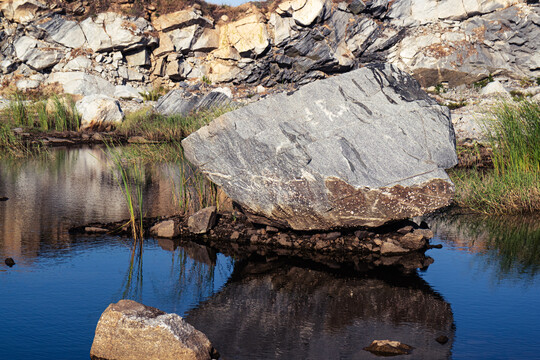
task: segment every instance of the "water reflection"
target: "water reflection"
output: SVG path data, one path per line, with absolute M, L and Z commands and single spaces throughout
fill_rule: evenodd
M 453 340 L 453 315 L 449 304 L 426 283 L 416 275 L 404 276 L 396 273 L 376 276 L 342 276 L 313 268 L 293 265 L 286 261 L 259 262 L 237 262 L 231 278 L 222 291 L 188 313 L 187 320 L 207 335 L 225 359 L 343 359 L 376 358 L 362 349 L 375 339 L 389 339 L 402 341 L 415 347 L 412 357 L 416 359 L 445 359 L 450 357 Z M 450 341 L 443 346 L 434 340 L 441 334 L 449 337 Z
M 107 161 L 106 153 L 100 148 L 81 148 L 68 150 L 54 150 L 46 158 L 32 159 L 16 163 L 8 162 L 0 162 L 0 196 L 7 196 L 10 200 L 0 203 L 0 256 L 20 258 L 30 261 L 38 255 L 44 243 L 60 248 L 67 248 L 72 240 L 68 233 L 70 227 L 92 222 L 107 222 L 118 221 L 129 217 L 122 192 Z M 175 213 L 177 205 L 171 195 L 172 191 L 171 175 L 176 170 L 163 164 L 145 170 L 144 202 L 148 217 Z
M 438 216 L 431 221 L 431 227 L 440 238 L 450 246 L 466 251 L 482 255 L 487 266 L 495 265 L 498 269 L 497 276 L 501 278 L 508 277 L 521 277 L 525 275 L 532 277 L 536 276 L 540 269 L 540 220 L 537 216 L 503 217 L 488 217 L 473 215 L 457 215 L 448 214 Z

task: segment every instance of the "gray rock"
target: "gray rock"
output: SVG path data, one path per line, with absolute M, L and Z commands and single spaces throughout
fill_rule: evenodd
M 49 46 L 31 37 L 23 36 L 14 43 L 15 55 L 23 62 L 32 68 L 39 71 L 40 70 L 46 69 L 51 67 L 58 63 L 64 56 L 63 51 Z
M 211 360 L 216 353 L 207 337 L 176 314 L 168 314 L 158 309 L 141 304 L 131 300 L 121 300 L 115 304 L 110 304 L 101 316 L 96 328 L 95 335 L 90 353 L 92 359 L 106 359 L 125 360 L 129 359 L 194 360 Z
M 194 111 L 224 106 L 231 104 L 231 99 L 227 95 L 220 91 L 213 91 L 204 96 L 195 95 L 183 89 L 176 89 L 159 98 L 155 106 L 155 110 L 159 113 L 165 115 L 171 115 L 175 114 L 186 115 Z
M 17 81 L 16 86 L 18 90 L 23 92 L 31 89 L 35 89 L 39 87 L 40 85 L 40 81 L 36 80 L 26 79 L 21 80 Z
M 118 100 L 104 95 L 89 95 L 76 102 L 76 109 L 81 114 L 81 120 L 80 129 L 83 130 L 91 129 L 95 130 L 110 129 L 123 121 L 124 115 Z
M 115 88 L 114 97 L 120 99 L 143 99 L 141 92 L 144 92 L 144 90 L 139 90 L 131 86 L 127 85 L 116 85 Z
M 456 165 L 455 140 L 448 109 L 440 106 L 423 92 L 416 81 L 391 65 L 371 65 L 361 69 L 304 86 L 292 95 L 280 94 L 223 115 L 187 138 L 182 142 L 186 157 L 197 166 L 233 200 L 242 206 L 253 221 L 301 230 L 324 230 L 343 227 L 380 226 L 390 221 L 407 218 L 429 212 L 449 204 L 453 195 L 453 185 L 443 169 Z
M 47 84 L 56 83 L 60 84 L 63 88 L 64 92 L 67 93 L 86 96 L 96 94 L 104 94 L 110 96 L 114 96 L 115 92 L 115 86 L 110 83 L 106 80 L 100 77 L 80 72 L 58 72 L 50 75 L 46 81 Z
M 128 66 L 134 67 L 135 66 L 147 66 L 151 64 L 150 62 L 150 58 L 149 53 L 145 47 L 144 49 L 140 50 L 130 53 L 125 54 L 125 57 L 128 64 Z
M 489 83 L 484 87 L 482 88 L 480 92 L 482 95 L 497 94 L 503 95 L 510 96 L 509 92 L 505 89 L 505 87 L 497 80 L 494 81 Z
M 91 68 L 92 64 L 91 60 L 84 56 L 79 56 L 71 60 L 63 67 L 63 71 L 83 71 L 88 69 Z
M 58 15 L 54 15 L 47 21 L 36 24 L 38 28 L 46 33 L 46 40 L 57 43 L 70 48 L 80 48 L 86 45 L 86 37 L 81 27 L 77 22 L 68 20 L 63 17 Z
M 188 228 L 191 233 L 198 234 L 202 234 L 206 233 L 214 227 L 216 223 L 217 214 L 216 211 L 217 210 L 215 206 L 211 206 L 201 210 L 189 217 L 188 222 Z
M 366 6 L 363 1 L 359 0 L 353 0 L 348 6 L 348 10 L 352 12 L 352 13 L 356 15 L 359 14 L 365 10 Z

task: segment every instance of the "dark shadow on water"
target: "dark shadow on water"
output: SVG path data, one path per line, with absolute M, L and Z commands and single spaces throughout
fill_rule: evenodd
M 233 273 L 222 290 L 189 312 L 186 317 L 187 321 L 206 334 L 225 359 L 367 359 L 376 357 L 362 349 L 376 339 L 396 340 L 416 347 L 411 358 L 418 359 L 446 359 L 450 357 L 455 330 L 451 306 L 423 280 L 416 273 L 407 275 L 394 271 L 359 273 L 325 269 L 315 264 L 284 258 L 251 260 L 236 261 Z M 434 340 L 441 335 L 446 336 L 451 340 L 443 346 Z

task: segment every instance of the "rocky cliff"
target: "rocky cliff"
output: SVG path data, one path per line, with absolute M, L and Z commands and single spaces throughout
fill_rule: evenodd
M 277 2 L 265 7 L 255 4 L 247 4 L 228 15 L 220 15 L 225 11 L 208 12 L 208 7 L 195 4 L 174 12 L 163 14 L 149 2 L 140 12 L 134 3 L 127 2 L 109 7 L 119 12 L 92 13 L 102 8 L 85 1 L 5 0 L 1 2 L 0 33 L 0 68 L 5 85 L 14 84 L 21 90 L 36 88 L 44 84 L 58 82 L 66 92 L 85 94 L 104 93 L 121 97 L 138 97 L 137 89 L 157 83 L 174 87 L 177 83 L 185 80 L 252 85 L 274 86 L 280 83 L 300 84 L 357 68 L 372 61 L 389 62 L 412 74 L 426 87 L 446 81 L 451 85 L 468 84 L 494 73 L 520 79 L 540 76 L 540 8 L 537 1 L 511 0 L 421 0 L 333 2 L 329 0 L 298 0 Z M 140 13 L 142 17 L 129 16 L 129 12 Z

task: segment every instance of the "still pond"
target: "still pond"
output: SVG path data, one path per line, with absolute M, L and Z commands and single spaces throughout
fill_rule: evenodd
M 82 148 L 69 150 L 57 150 L 45 158 L 21 161 L 0 161 L 0 196 L 10 198 L 0 204 L 0 359 L 88 359 L 96 324 L 102 312 L 111 303 L 126 297 L 180 315 L 208 336 L 224 359 L 372 359 L 377 357 L 363 350 L 373 339 L 398 340 L 416 347 L 411 355 L 396 358 L 421 359 L 540 359 L 540 218 L 489 218 L 466 215 L 440 215 L 428 221 L 437 236 L 431 241 L 444 247 L 427 251 L 435 262 L 425 270 L 406 275 L 390 270 L 362 273 L 327 268 L 300 260 L 278 257 L 256 260 L 234 259 L 187 239 L 176 241 L 148 238 L 145 242 L 143 255 L 131 266 L 131 245 L 128 239 L 110 236 L 69 235 L 68 228 L 88 223 L 119 221 L 128 217 L 122 192 L 101 149 Z M 148 216 L 174 214 L 178 207 L 176 197 L 172 195 L 179 185 L 181 166 L 158 164 L 147 170 L 144 200 Z M 449 342 L 442 345 L 433 340 L 440 335 L 448 336 Z M 6 257 L 16 259 L 13 268 L 3 264 Z

